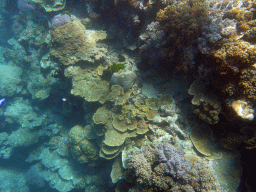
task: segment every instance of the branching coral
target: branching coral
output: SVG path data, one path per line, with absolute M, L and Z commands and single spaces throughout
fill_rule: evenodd
M 242 71 L 238 85 L 240 94 L 248 98 L 249 99 L 255 100 L 256 98 L 256 69 L 254 66 L 243 70 Z
M 159 144 L 165 146 L 164 148 L 160 147 L 160 149 L 147 145 L 140 149 L 135 149 L 128 154 L 129 159 L 128 162 L 128 177 L 125 178 L 131 185 L 135 186 L 131 189 L 138 189 L 144 192 L 148 191 L 152 192 L 163 191 L 193 191 L 197 192 L 202 191 L 219 191 L 219 186 L 216 175 L 211 167 L 202 160 L 198 159 L 194 162 L 193 161 L 189 162 L 189 161 L 180 155 L 184 152 L 177 149 L 169 144 Z M 165 158 L 171 154 L 172 154 L 172 158 L 168 160 L 172 162 L 172 166 L 181 165 L 173 162 L 180 162 L 183 166 L 187 165 L 191 165 L 191 169 L 183 167 L 182 166 L 175 170 L 176 174 L 166 174 L 166 171 L 171 170 L 166 164 Z M 176 177 L 179 172 L 181 177 Z M 164 153 L 164 157 L 158 158 Z M 129 176 L 134 175 L 131 177 Z
M 212 52 L 212 53 L 217 65 L 217 69 L 220 75 L 231 74 L 237 75 L 240 70 L 248 67 L 253 65 L 256 61 L 256 50 L 255 46 L 249 43 L 242 40 L 237 41 L 233 40 L 229 39 L 231 40 L 226 40 L 219 49 Z
M 160 10 L 157 14 L 157 19 L 162 27 L 167 36 L 167 52 L 166 56 L 170 58 L 170 60 L 174 61 L 178 59 L 180 61 L 184 61 L 184 48 L 188 47 L 197 37 L 199 35 L 201 26 L 208 16 L 209 12 L 207 5 L 204 0 L 193 0 L 189 2 L 183 2 L 179 1 L 171 5 L 168 5 L 164 10 Z

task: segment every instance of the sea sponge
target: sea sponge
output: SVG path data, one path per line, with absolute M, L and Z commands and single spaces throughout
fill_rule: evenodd
M 82 126 L 77 125 L 72 128 L 71 129 L 69 133 L 69 139 L 70 149 L 72 154 L 75 159 L 81 163 L 87 163 L 90 165 L 94 165 L 96 160 L 98 159 L 98 149 L 96 145 L 91 142 L 93 141 L 88 140 L 84 135 L 84 130 Z

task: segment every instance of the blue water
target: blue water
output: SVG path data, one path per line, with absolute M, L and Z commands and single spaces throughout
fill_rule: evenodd
M 121 192 L 135 189 L 135 182 L 128 181 L 131 173 L 126 167 L 122 168 L 121 161 L 123 147 L 141 147 L 140 142 L 155 140 L 156 131 L 151 129 L 145 134 L 135 133 L 138 143 L 134 136 L 128 136 L 122 144 L 105 147 L 117 151 L 116 156 L 108 159 L 106 154 L 102 154 L 105 146 L 109 129 L 109 124 L 96 122 L 94 115 L 102 105 L 114 113 L 122 112 L 120 102 L 124 93 L 120 94 L 111 100 L 109 95 L 112 83 L 128 91 L 133 86 L 137 87 L 131 97 L 125 101 L 127 105 L 139 104 L 144 106 L 146 97 L 159 98 L 163 95 L 170 95 L 175 101 L 174 107 L 169 110 L 162 109 L 158 111 L 163 118 L 177 114 L 183 116 L 177 126 L 182 127 L 182 131 L 172 130 L 166 133 L 180 137 L 181 145 L 188 151 L 185 140 L 189 140 L 189 132 L 194 125 L 191 98 L 187 91 L 194 80 L 193 72 L 187 74 L 177 69 L 178 64 L 169 65 L 169 61 L 164 55 L 164 49 L 167 45 L 166 34 L 156 26 L 160 23 L 154 22 L 157 10 L 166 6 L 156 3 L 159 7 L 153 10 L 146 6 L 148 1 L 137 1 L 139 6 L 134 8 L 128 2 L 112 1 L 101 1 L 67 0 L 66 4 L 56 6 L 33 3 L 33 0 L 28 1 L 22 0 L 8 0 L 0 0 L 0 153 L 0 192 L 69 192 L 114 192 L 117 186 L 122 183 Z M 187 53 L 193 55 L 186 60 L 186 65 L 193 69 L 195 59 L 200 61 L 198 57 L 200 50 L 193 47 L 196 41 L 188 42 Z M 66 32 L 62 28 L 70 21 L 79 23 L 73 29 L 69 29 L 65 37 L 60 35 Z M 162 126 L 170 122 L 163 120 L 154 123 L 151 118 L 147 123 Z M 112 67 L 120 63 L 125 65 L 124 73 Z M 210 79 L 206 75 L 196 74 L 206 82 Z M 138 115 L 133 118 L 139 121 L 145 117 Z M 114 174 L 121 177 L 115 182 Z M 84 38 L 87 44 L 79 44 Z M 122 134 L 122 127 L 116 132 Z M 96 70 L 100 65 L 104 68 L 101 73 L 101 68 Z M 238 188 L 239 181 L 233 185 Z M 120 167 L 112 168 L 119 163 Z M 123 174 L 118 174 L 121 168 Z M 223 191 L 229 191 L 227 186 Z M 140 187 L 136 191 L 143 191 Z M 116 75 L 111 74 L 116 70 Z M 126 132 L 132 132 L 132 128 Z M 86 40 L 90 37 L 91 41 Z

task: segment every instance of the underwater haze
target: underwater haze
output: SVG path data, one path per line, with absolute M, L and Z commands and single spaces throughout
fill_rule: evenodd
M 256 151 L 256 120 L 254 119 L 256 106 L 256 2 L 251 0 L 53 0 L 0 0 L 0 192 L 168 192 L 251 192 L 256 191 L 253 187 L 256 169 L 254 155 Z

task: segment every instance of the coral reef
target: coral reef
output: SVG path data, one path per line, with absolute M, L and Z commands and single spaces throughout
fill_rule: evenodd
M 64 9 L 66 4 L 66 0 L 53 0 L 49 1 L 45 0 L 31 0 L 27 1 L 30 2 L 34 3 L 39 4 L 48 12 L 58 11 Z
M 14 95 L 17 89 L 17 88 L 21 82 L 21 77 L 23 73 L 23 72 L 22 68 L 15 66 L 10 65 L 6 65 L 0 64 L 0 78 L 1 84 L 0 88 L 1 96 L 10 96 Z
M 190 138 L 195 147 L 200 153 L 204 155 L 206 159 L 215 159 L 213 158 L 219 159 L 222 157 L 222 153 L 218 153 L 218 152 L 214 147 L 214 142 L 212 138 L 212 132 L 210 128 L 206 127 L 202 128 L 196 127 L 190 132 Z
M 69 160 L 65 158 L 59 156 L 56 151 L 50 152 L 49 148 L 45 148 L 42 152 L 40 156 L 41 161 L 41 165 L 36 163 L 39 173 L 37 174 L 41 174 L 47 182 L 49 182 L 50 187 L 57 189 L 59 191 L 65 191 L 67 192 L 79 186 L 84 186 L 84 181 L 80 174 L 85 174 L 77 171 L 76 172 L 77 167 L 69 165 Z
M 52 40 L 52 49 L 51 54 L 57 58 L 65 65 L 73 65 L 79 62 L 93 62 L 93 58 L 97 54 L 98 50 L 96 47 L 96 42 L 106 38 L 106 33 L 103 31 L 86 30 L 84 25 L 76 18 L 72 18 L 67 20 L 63 25 L 55 29 L 51 30 Z
M 117 72 L 113 73 L 113 75 L 111 77 L 110 83 L 115 85 L 119 85 L 124 89 L 122 90 L 126 91 L 133 87 L 131 86 L 133 85 L 136 78 L 136 74 L 132 71 L 128 70 L 120 70 Z
M 241 71 L 240 79 L 238 83 L 238 90 L 239 94 L 240 94 L 251 100 L 255 100 L 256 98 L 256 93 L 255 89 L 256 85 L 256 79 L 255 77 L 256 69 L 254 65 L 253 66 L 245 69 Z
M 175 148 L 175 147 L 168 143 L 159 143 L 157 147 L 157 152 L 156 152 L 158 157 L 157 161 L 162 162 L 160 163 L 165 163 L 165 173 L 172 176 L 173 178 L 178 179 L 182 178 L 184 174 L 189 172 L 191 168 L 191 164 L 190 163 L 187 159 L 183 157 L 184 155 L 184 153 L 180 147 Z
M 216 67 L 215 65 L 217 72 L 221 75 L 232 75 L 229 77 L 227 76 L 227 80 L 231 80 L 232 77 L 233 79 L 233 75 L 237 75 L 241 70 L 249 67 L 253 65 L 256 61 L 255 46 L 249 43 L 242 40 L 235 41 L 235 40 L 230 39 L 228 40 L 224 40 L 222 46 L 218 49 L 212 52 L 212 54 L 214 58 L 217 65 Z
M 194 108 L 193 112 L 202 120 L 205 121 L 210 124 L 215 124 L 219 122 L 219 118 L 218 116 L 221 111 L 221 106 L 216 95 L 208 93 L 204 84 L 200 79 L 197 79 L 191 84 L 189 89 L 188 92 L 189 94 L 194 96 L 191 102 L 192 102 Z
M 76 66 L 75 67 L 71 66 L 72 67 L 68 67 L 65 71 L 65 76 L 70 77 L 72 77 L 72 84 L 73 84 L 71 92 L 72 94 L 81 96 L 82 97 L 87 101 L 89 102 L 98 101 L 106 95 L 109 91 L 109 82 L 105 80 L 102 80 L 101 75 L 98 74 L 98 70 L 86 69 L 82 70 L 80 67 Z
M 85 137 L 84 130 L 81 126 L 77 125 L 72 128 L 71 129 L 69 133 L 69 139 L 70 149 L 72 154 L 75 159 L 81 163 L 88 163 L 91 165 L 93 165 L 98 158 L 98 149 L 96 145 L 92 143 L 93 142 L 89 140 Z
M 188 2 L 184 1 L 178 1 L 172 4 L 167 6 L 164 10 L 160 10 L 157 14 L 156 18 L 159 22 L 165 33 L 167 37 L 167 41 L 166 46 L 167 49 L 166 54 L 170 62 L 180 63 L 183 67 L 184 70 L 186 70 L 186 59 L 184 49 L 190 45 L 196 39 L 199 34 L 199 30 L 204 22 L 205 22 L 209 12 L 207 5 L 204 0 L 195 0 Z
M 219 185 L 217 179 L 213 170 L 207 163 L 202 160 L 198 158 L 194 162 L 191 160 L 189 161 L 183 157 L 180 157 L 181 151 L 174 148 L 174 150 L 168 148 L 170 144 L 159 144 L 162 145 L 168 146 L 164 152 L 160 150 L 160 154 L 164 153 L 166 157 L 172 150 L 174 157 L 172 158 L 174 162 L 180 158 L 180 160 L 186 162 L 185 164 L 191 165 L 191 169 L 187 168 L 178 169 L 183 177 L 179 178 L 176 178 L 169 174 L 166 174 L 166 168 L 170 168 L 165 165 L 165 161 L 159 163 L 159 155 L 158 148 L 155 148 L 148 145 L 145 146 L 140 149 L 134 149 L 129 153 L 128 168 L 128 173 L 126 179 L 130 186 L 135 186 L 129 189 L 144 191 L 164 191 L 168 190 L 179 191 L 177 190 L 186 191 L 219 191 Z M 171 166 L 180 165 L 175 163 Z M 194 159 L 196 158 L 189 158 Z
M 6 121 L 10 123 L 17 123 L 21 125 L 21 127 L 23 127 L 31 130 L 36 128 L 42 125 L 43 121 L 43 117 L 40 117 L 38 113 L 35 111 L 31 105 L 28 100 L 24 100 L 21 98 L 17 98 L 15 102 L 13 102 L 13 104 L 8 106 L 5 111 Z
M 161 28 L 160 23 L 159 24 L 158 20 L 147 25 L 146 31 L 139 36 L 142 45 L 140 47 L 140 52 L 142 59 L 142 61 L 152 66 L 157 65 L 157 63 L 161 58 L 164 54 L 165 49 L 164 49 L 166 42 L 166 37 L 164 32 Z
M 250 104 L 249 106 L 249 103 L 243 100 L 227 100 L 227 105 L 230 110 L 231 110 L 230 115 L 231 118 L 244 121 L 252 121 L 254 118 L 254 110 Z

